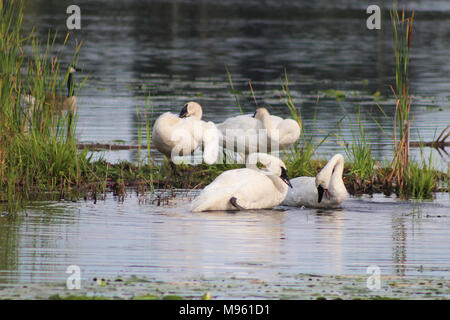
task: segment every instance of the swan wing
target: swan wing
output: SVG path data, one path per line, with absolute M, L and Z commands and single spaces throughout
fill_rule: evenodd
M 223 133 L 221 134 L 225 134 L 227 129 L 253 130 L 257 129 L 260 121 L 254 118 L 250 115 L 237 115 L 239 116 L 232 117 L 227 119 L 223 122 L 217 125 L 217 128 Z
M 285 148 L 293 144 L 297 141 L 300 136 L 301 130 L 299 124 L 295 121 L 291 119 L 286 119 L 282 121 L 281 121 L 277 127 L 279 130 L 279 142 L 280 148 Z
M 239 205 L 247 209 L 265 208 L 277 205 L 275 197 L 276 195 L 275 189 L 270 179 L 262 173 L 252 169 L 243 168 L 243 169 L 228 170 L 220 175 L 209 185 L 202 190 L 198 197 L 194 199 L 191 208 L 194 212 L 213 210 L 237 210 L 230 202 L 231 197 L 235 197 Z
M 285 199 L 282 203 L 282 205 L 293 206 L 312 206 L 317 205 L 318 194 L 317 189 L 315 185 L 315 177 L 298 177 L 290 180 L 293 188 L 289 189 Z

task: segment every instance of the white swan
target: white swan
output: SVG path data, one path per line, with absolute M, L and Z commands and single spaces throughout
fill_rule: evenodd
M 220 144 L 223 148 L 242 153 L 249 154 L 255 152 L 267 152 L 274 151 L 289 147 L 299 138 L 301 129 L 298 123 L 291 119 L 283 119 L 280 117 L 271 115 L 266 108 L 258 108 L 255 112 L 253 116 L 247 115 L 240 115 L 235 117 L 229 118 L 222 123 L 216 126 L 221 131 Z
M 152 134 L 152 145 L 169 159 L 172 168 L 174 168 L 173 160 L 173 156 L 189 155 L 200 146 L 203 148 L 203 160 L 208 164 L 212 164 L 216 162 L 218 154 L 218 146 L 220 133 L 217 129 L 214 123 L 202 121 L 202 108 L 197 102 L 188 102 L 182 109 L 179 115 L 167 112 L 159 116 L 154 124 Z
M 204 188 L 198 196 L 193 201 L 190 209 L 194 212 L 217 210 L 234 210 L 257 209 L 271 208 L 280 204 L 286 196 L 288 189 L 291 185 L 287 176 L 285 164 L 279 158 L 263 153 L 252 153 L 247 159 L 247 168 L 229 170 L 222 173 L 210 184 Z M 264 169 L 258 169 L 257 164 L 258 162 L 263 165 Z
M 316 177 L 298 177 L 291 180 L 293 187 L 288 193 L 282 205 L 293 206 L 302 206 L 320 208 L 332 208 L 337 207 L 349 196 L 343 182 L 342 177 L 344 166 L 344 158 L 341 154 L 337 154 L 332 157 L 322 170 L 318 173 Z

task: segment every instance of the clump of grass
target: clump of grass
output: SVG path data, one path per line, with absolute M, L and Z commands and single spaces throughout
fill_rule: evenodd
M 411 108 L 412 97 L 409 92 L 409 80 L 408 76 L 411 44 L 412 40 L 414 13 L 410 17 L 406 19 L 404 8 L 400 16 L 398 10 L 394 9 L 390 13 L 393 26 L 393 38 L 396 63 L 395 74 L 395 89 L 391 87 L 396 99 L 396 104 L 394 120 L 394 145 L 395 149 L 394 158 L 392 164 L 393 171 L 389 179 L 395 178 L 396 182 L 401 190 L 405 184 L 406 171 L 408 170 L 409 160 L 409 151 L 410 121 L 409 116 Z
M 314 161 L 311 161 L 317 150 L 328 138 L 329 134 L 324 137 L 319 143 L 315 143 L 316 138 L 314 133 L 315 127 L 316 118 L 314 115 L 313 125 L 313 129 L 309 135 L 302 130 L 300 137 L 300 141 L 298 141 L 292 146 L 291 150 L 285 152 L 286 160 L 287 171 L 290 177 L 305 176 L 314 176 L 318 171 L 318 162 Z M 323 164 L 319 163 L 319 167 Z M 299 145 L 302 143 L 302 146 Z
M 416 199 L 424 199 L 431 198 L 432 193 L 436 187 L 438 178 L 435 170 L 428 165 L 424 163 L 420 164 L 414 161 L 409 161 L 408 167 L 405 171 L 405 178 L 404 176 L 405 183 L 401 193 L 405 196 L 410 196 Z
M 421 200 L 431 198 L 432 194 L 437 188 L 442 175 L 438 171 L 434 169 L 432 160 L 433 158 L 431 152 L 428 158 L 428 161 L 425 161 L 423 150 L 421 147 L 421 157 L 422 161 L 420 163 L 410 159 L 406 171 L 405 169 L 404 186 L 400 191 L 402 196 L 406 197 L 410 197 Z
M 352 133 L 353 141 L 349 144 L 345 142 L 345 148 L 346 154 L 348 159 L 351 164 L 350 174 L 353 174 L 357 176 L 362 180 L 373 180 L 373 176 L 374 168 L 376 162 L 372 155 L 372 149 L 370 145 L 370 142 L 365 132 L 361 119 L 360 114 L 360 110 L 358 110 L 357 116 L 358 128 L 358 132 L 359 136 L 355 135 L 352 127 Z
M 141 127 L 139 122 L 137 127 L 138 133 L 138 147 L 139 145 L 138 154 L 138 164 L 139 170 L 141 167 L 141 148 L 143 131 L 145 130 L 147 146 L 147 167 L 150 168 L 149 182 L 152 194 L 154 191 L 154 186 L 153 182 L 154 174 L 153 170 L 154 164 L 152 161 L 150 150 L 151 150 L 152 126 L 151 121 L 153 117 L 153 106 L 150 93 L 146 99 L 146 103 L 143 112 L 140 112 L 137 108 L 137 114 L 138 118 L 142 116 L 145 123 L 145 128 Z
M 49 36 L 43 51 L 39 40 L 33 33 L 24 37 L 21 32 L 23 2 L 19 1 L 7 1 L 0 13 L 0 167 L 0 191 L 7 190 L 0 194 L 0 199 L 8 203 L 7 210 L 13 212 L 35 192 L 54 191 L 62 187 L 79 183 L 81 177 L 89 160 L 86 152 L 78 153 L 73 134 L 67 134 L 68 126 L 68 117 L 63 115 L 46 97 L 55 95 L 64 85 L 66 79 L 60 76 L 60 60 L 58 55 L 50 55 L 56 38 Z M 33 108 L 25 100 L 26 94 L 31 94 L 36 101 Z M 23 46 L 30 45 L 32 49 L 32 56 L 25 56 Z

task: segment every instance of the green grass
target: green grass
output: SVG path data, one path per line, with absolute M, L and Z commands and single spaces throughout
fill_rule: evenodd
M 369 140 L 367 136 L 362 123 L 360 114 L 360 110 L 358 109 L 357 117 L 358 129 L 356 134 L 354 130 L 352 124 L 350 124 L 352 130 L 352 134 L 353 140 L 349 143 L 345 142 L 345 150 L 349 163 L 351 163 L 351 167 L 350 174 L 357 175 L 360 179 L 365 180 L 371 180 L 373 177 L 374 168 L 376 163 L 372 155 L 372 148 Z
M 68 116 L 58 110 L 58 106 L 52 104 L 48 97 L 54 96 L 62 91 L 67 80 L 68 73 L 61 73 L 59 53 L 52 55 L 56 37 L 49 35 L 43 46 L 34 33 L 24 36 L 21 31 L 22 21 L 22 1 L 10 1 L 5 3 L 0 15 L 0 121 L 0 190 L 6 190 L 6 199 L 4 194 L 0 194 L 0 200 L 6 200 L 10 212 L 17 210 L 21 203 L 27 200 L 32 192 L 39 190 L 52 191 L 63 185 L 77 184 L 89 160 L 86 152 L 78 153 L 74 136 L 74 125 L 68 130 Z M 23 96 L 30 93 L 37 101 L 34 107 L 25 102 Z M 26 45 L 31 47 L 31 55 L 26 56 L 23 49 Z M 77 47 L 73 60 L 76 64 Z
M 406 197 L 411 197 L 415 199 L 426 199 L 431 198 L 432 193 L 436 188 L 438 184 L 439 178 L 439 172 L 433 168 L 432 161 L 432 155 L 430 152 L 430 156 L 428 160 L 428 163 L 424 161 L 420 162 L 421 163 L 409 159 L 408 167 L 405 171 L 405 184 L 401 191 L 402 195 Z
M 395 153 L 392 163 L 393 170 L 389 180 L 393 178 L 402 190 L 405 185 L 405 178 L 409 163 L 409 142 L 411 121 L 410 116 L 412 97 L 409 92 L 409 69 L 410 53 L 413 29 L 414 11 L 411 17 L 406 18 L 404 8 L 400 16 L 396 7 L 390 13 L 391 19 L 393 26 L 393 38 L 395 62 L 395 90 L 391 85 L 391 89 L 395 97 L 396 101 L 394 121 L 394 133 L 393 131 Z
M 234 87 L 231 75 L 229 71 L 227 66 L 225 66 L 226 71 L 231 89 L 230 91 L 234 96 L 236 103 L 237 107 L 238 107 L 241 114 L 243 114 L 243 110 L 240 104 L 238 94 L 239 96 L 240 92 L 234 88 Z

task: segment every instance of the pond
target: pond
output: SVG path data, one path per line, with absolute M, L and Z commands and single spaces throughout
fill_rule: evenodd
M 317 152 L 317 157 L 328 157 L 337 152 L 346 153 L 341 144 L 354 141 L 358 129 L 357 114 L 360 109 L 363 124 L 371 143 L 374 157 L 380 161 L 392 158 L 392 133 L 395 104 L 389 86 L 394 84 L 394 61 L 389 10 L 391 2 L 377 1 L 382 8 L 382 30 L 367 30 L 365 7 L 360 1 L 265 1 L 263 6 L 259 1 L 117 1 L 96 0 L 81 5 L 81 30 L 72 31 L 68 46 L 55 48 L 64 52 L 63 62 L 68 65 L 76 42 L 83 41 L 78 64 L 84 71 L 74 77 L 79 83 L 88 74 L 87 80 L 78 92 L 77 139 L 82 142 L 138 144 L 138 126 L 145 124 L 135 110 L 143 110 L 150 94 L 153 111 L 146 110 L 153 119 L 165 111 L 178 112 L 187 101 L 195 100 L 203 106 L 205 119 L 218 122 L 239 113 L 236 98 L 246 113 L 253 113 L 255 106 L 268 105 L 271 113 L 286 117 L 289 113 L 280 87 L 286 71 L 293 100 L 302 115 L 305 133 L 313 134 L 316 142 L 333 132 Z M 437 193 L 434 200 L 417 203 L 378 194 L 349 199 L 338 210 L 320 210 L 280 207 L 270 210 L 233 213 L 221 212 L 193 214 L 188 209 L 193 190 L 179 191 L 168 205 L 157 206 L 151 194 L 139 195 L 130 189 L 124 202 L 109 194 L 102 201 L 54 202 L 37 202 L 28 207 L 14 220 L 3 218 L 0 224 L 0 283 L 37 283 L 65 281 L 68 265 L 80 265 L 83 281 L 97 277 L 150 276 L 160 280 L 248 276 L 269 281 L 277 279 L 283 273 L 351 274 L 366 275 L 367 266 L 378 265 L 382 274 L 405 276 L 450 276 L 450 202 L 448 193 Z M 416 12 L 410 75 L 413 95 L 411 141 L 432 141 L 450 122 L 450 64 L 448 58 L 450 43 L 450 5 L 446 0 L 407 1 L 407 8 Z M 44 40 L 49 30 L 59 30 L 56 43 L 62 43 L 66 35 L 66 2 L 37 0 L 26 4 L 24 24 L 30 31 L 33 25 Z M 137 162 L 138 154 L 136 150 L 99 153 L 109 161 L 127 160 Z M 432 153 L 435 167 L 448 171 L 448 157 L 426 148 L 424 157 Z M 235 89 L 232 93 L 226 69 L 230 72 Z M 412 148 L 412 156 L 420 160 L 420 150 Z M 153 150 L 152 155 L 159 161 L 163 157 Z M 255 99 L 250 90 L 249 79 L 255 92 Z
M 280 206 L 272 210 L 257 210 L 236 213 L 224 212 L 189 213 L 189 199 L 196 194 L 188 191 L 178 191 L 168 204 L 158 206 L 149 194 L 137 196 L 131 189 L 123 202 L 110 194 L 95 204 L 91 201 L 40 204 L 31 207 L 18 219 L 0 224 L 0 245 L 4 248 L 0 263 L 0 282 L 20 283 L 65 281 L 67 266 L 78 265 L 81 269 L 83 282 L 97 277 L 114 278 L 118 276 L 150 276 L 163 281 L 219 277 L 250 277 L 266 281 L 277 280 L 280 275 L 302 273 L 325 274 L 366 275 L 367 266 L 377 265 L 383 275 L 416 276 L 448 276 L 450 269 L 450 239 L 448 232 L 450 225 L 450 202 L 447 194 L 438 194 L 436 200 L 419 204 L 378 195 L 348 199 L 340 209 L 326 210 L 285 207 Z

